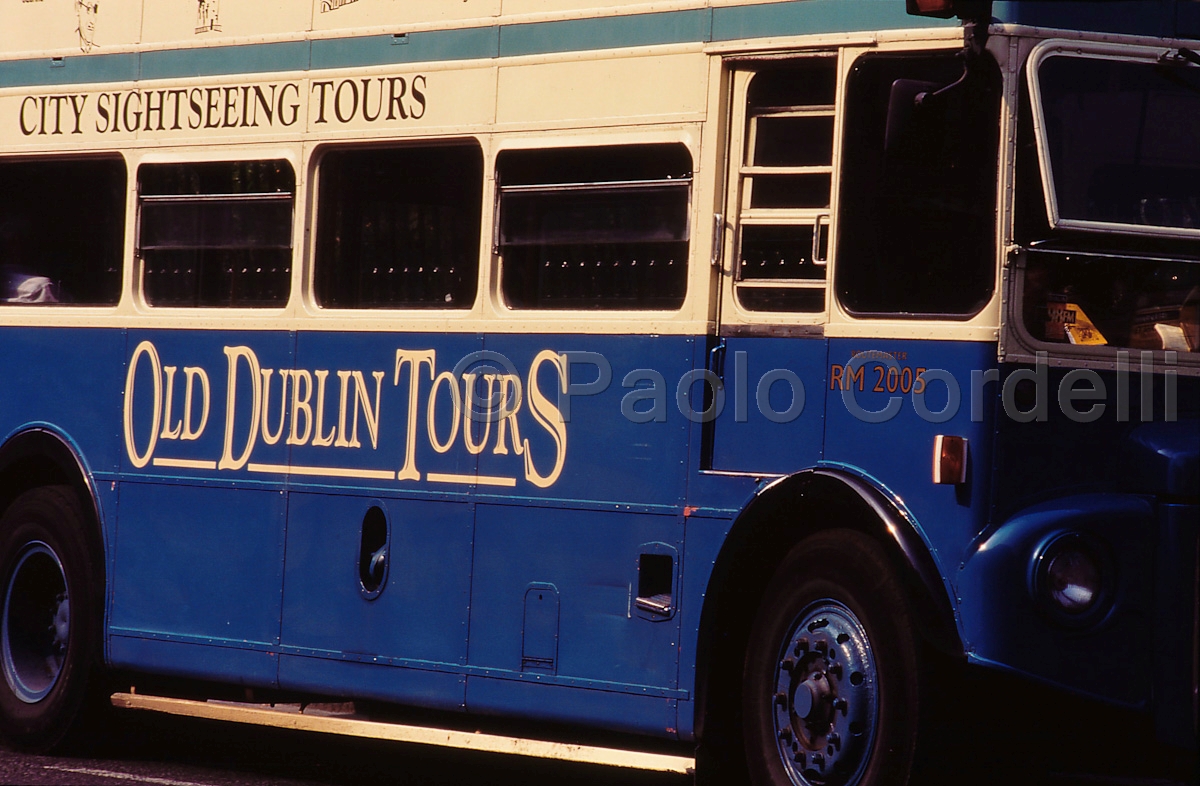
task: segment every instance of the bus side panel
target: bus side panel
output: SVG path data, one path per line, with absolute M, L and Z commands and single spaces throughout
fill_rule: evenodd
M 112 584 L 112 657 L 117 666 L 274 685 L 282 597 L 286 478 L 277 468 L 287 464 L 288 447 L 283 439 L 267 445 L 260 435 L 264 371 L 270 369 L 275 382 L 292 367 L 293 338 L 287 333 L 158 332 L 130 331 L 130 364 L 119 520 Z M 129 638 L 191 645 L 166 647 L 135 644 Z M 122 423 L 119 409 L 109 422 Z
M 471 644 L 467 704 L 472 711 L 515 713 L 543 719 L 597 720 L 603 726 L 673 736 L 678 679 L 679 620 L 677 611 L 690 426 L 675 407 L 675 387 L 693 363 L 694 340 L 686 337 L 513 336 L 487 337 L 487 348 L 501 353 L 523 372 L 525 410 L 519 415 L 525 465 L 510 493 L 503 488 L 479 488 L 471 617 Z M 660 421 L 636 422 L 622 414 L 622 401 L 638 383 L 640 369 L 657 372 L 665 379 Z M 512 457 L 489 448 L 480 455 L 481 476 L 511 472 Z M 640 591 L 669 595 L 671 611 L 656 614 L 637 606 Z M 661 697 L 650 703 L 663 711 L 632 710 L 648 701 L 642 694 Z M 538 692 L 535 682 L 574 687 Z M 565 381 L 574 396 L 555 395 Z M 645 412 L 655 405 L 644 400 L 636 409 Z
M 986 468 L 993 452 L 993 407 L 981 406 L 972 414 L 973 371 L 981 373 L 995 366 L 996 346 L 990 343 L 849 339 L 837 339 L 830 342 L 825 453 L 827 463 L 865 472 L 906 506 L 927 541 L 943 578 L 952 585 L 958 566 L 972 540 L 985 528 L 989 508 L 990 478 Z M 934 439 L 938 434 L 966 437 L 968 449 L 966 484 L 933 484 Z M 918 380 L 925 369 L 944 379 L 924 377 L 924 386 Z M 925 413 L 918 413 L 918 404 L 924 403 Z M 863 361 L 857 370 L 851 360 Z M 989 383 L 988 393 L 995 391 L 994 383 Z
M 368 696 L 378 699 L 462 709 L 464 685 L 460 675 L 446 674 L 440 681 L 433 672 L 413 673 L 394 668 L 376 671 L 347 667 L 340 660 L 429 668 L 442 664 L 460 672 L 467 659 L 467 623 L 474 510 L 471 503 L 293 492 L 290 498 L 280 681 L 283 686 Z M 364 521 L 372 507 L 383 511 L 387 526 L 382 590 L 373 595 L 370 573 L 364 586 L 361 565 Z
M 681 506 L 685 500 L 690 423 L 681 416 L 676 404 L 676 389 L 682 377 L 692 369 L 695 339 L 679 336 L 502 335 L 485 337 L 486 350 L 506 357 L 522 378 L 524 400 L 516 417 L 528 454 L 514 457 L 512 443 L 497 444 L 499 427 L 495 427 L 486 449 L 480 455 L 480 475 L 516 476 L 515 491 L 499 493 L 518 498 L 573 500 L 604 505 Z M 628 418 L 622 408 L 630 406 L 635 389 L 648 387 L 647 372 L 658 372 L 665 381 L 662 405 L 649 420 L 643 415 Z M 567 355 L 565 376 L 569 389 L 569 404 L 556 390 L 562 383 L 550 355 Z M 644 400 L 632 407 L 637 414 L 651 411 L 651 402 Z M 555 421 L 561 416 L 563 435 L 555 435 Z M 600 374 L 609 370 L 612 376 L 606 384 Z
M 691 740 L 695 733 L 695 705 L 697 685 L 697 666 L 700 626 L 714 566 L 733 524 L 733 519 L 693 515 L 685 520 L 685 554 L 681 580 L 680 635 L 680 687 L 689 693 L 690 699 L 679 702 L 677 727 L 681 739 Z M 740 495 L 744 500 L 753 487 L 751 478 L 721 478 L 720 481 L 734 481 L 744 492 Z M 733 485 L 723 482 L 723 486 Z
M 172 483 L 125 483 L 121 490 L 121 520 L 117 539 L 116 570 L 112 579 L 114 601 L 110 623 L 110 634 L 207 645 L 173 650 L 170 661 L 129 662 L 121 655 L 139 650 L 112 643 L 116 665 L 214 677 L 238 673 L 221 662 L 227 657 L 237 660 L 245 655 L 236 651 L 251 649 L 274 662 L 273 654 L 265 651 L 277 645 L 282 573 L 282 526 L 287 504 L 279 490 L 215 488 Z
M 731 337 L 724 339 L 723 378 L 726 388 L 725 405 L 714 424 L 712 468 L 718 470 L 779 473 L 789 473 L 815 466 L 821 459 L 824 428 L 824 386 L 827 354 L 825 339 Z
M 59 328 L 28 328 L 0 327 L 0 365 L 6 372 L 0 379 L 0 440 L 33 424 L 48 425 L 76 445 L 87 468 L 97 477 L 112 478 L 121 461 L 120 420 L 124 374 L 125 333 L 121 330 Z
M 545 674 L 630 685 L 675 688 L 677 679 L 678 617 L 639 614 L 634 600 L 638 592 L 639 557 L 652 544 L 667 544 L 677 554 L 682 545 L 682 517 L 480 504 L 477 511 L 476 576 L 473 588 L 471 666 L 513 672 L 513 676 Z M 543 623 L 528 590 L 544 588 L 558 600 L 557 619 Z M 535 645 L 534 637 L 542 635 L 543 625 L 551 626 L 545 638 L 558 640 L 543 650 Z
M 320 431 L 293 448 L 283 615 L 280 681 L 283 687 L 458 709 L 463 706 L 474 520 L 471 498 L 477 458 L 465 447 L 464 383 L 443 377 L 435 389 L 434 378 L 452 371 L 461 361 L 475 358 L 483 342 L 478 335 L 359 333 L 310 331 L 299 334 L 296 372 L 327 381 Z M 362 560 L 382 552 L 385 573 L 373 591 L 369 571 L 364 584 Z M 383 515 L 383 542 L 370 532 L 373 508 Z M 429 440 L 431 429 L 443 450 Z

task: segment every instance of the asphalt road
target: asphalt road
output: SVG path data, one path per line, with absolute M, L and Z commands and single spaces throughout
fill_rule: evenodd
M 69 756 L 33 756 L 0 749 L 0 783 L 66 786 L 116 786 L 140 784 L 163 786 L 356 786 L 371 784 L 438 786 L 485 784 L 489 786 L 529 786 L 536 784 L 582 786 L 686 786 L 692 781 L 687 777 L 558 762 L 248 726 L 138 712 L 121 713 L 119 731 L 91 752 Z
M 0 784 L 29 784 L 61 786 L 359 786 L 366 784 L 438 786 L 477 784 L 492 786 L 687 786 L 693 782 L 686 776 L 636 771 L 249 726 L 139 712 L 122 711 L 104 740 L 75 755 L 33 756 L 0 749 Z M 1037 750 L 1059 740 L 1033 740 L 1025 749 L 1002 745 L 954 763 L 953 774 L 933 774 L 917 786 L 1001 786 L 1179 786 L 1196 783 L 1192 774 L 1160 771 L 1152 757 L 1122 757 L 1120 733 L 1071 762 L 1038 758 Z

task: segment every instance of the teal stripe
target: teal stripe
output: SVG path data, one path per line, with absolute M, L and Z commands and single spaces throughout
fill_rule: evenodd
M 76 84 L 90 82 L 104 83 L 136 80 L 138 76 L 138 55 L 134 53 L 105 55 L 84 55 L 65 57 L 55 63 L 49 58 L 40 58 L 32 60 L 0 61 L 0 87 Z
M 159 79 L 262 72 L 307 70 L 309 63 L 309 41 L 296 41 L 265 44 L 215 47 L 211 48 L 146 52 L 142 54 L 140 71 L 142 79 Z
M 499 55 L 511 56 L 638 46 L 708 41 L 710 37 L 711 13 L 706 9 L 627 16 L 501 26 Z
M 763 37 L 945 26 L 956 27 L 960 24 L 957 19 L 943 20 L 911 16 L 906 13 L 906 3 L 901 0 L 799 0 L 788 3 L 713 8 L 712 41 L 720 41 Z
M 312 42 L 311 68 L 316 69 L 371 66 L 398 63 L 411 63 L 450 60 L 493 58 L 497 57 L 499 32 L 496 26 L 456 30 L 420 32 L 399 36 L 385 35 L 365 37 L 316 40 Z

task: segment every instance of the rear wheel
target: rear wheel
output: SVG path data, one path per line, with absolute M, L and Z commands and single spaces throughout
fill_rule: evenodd
M 842 530 L 820 533 L 797 544 L 776 571 L 753 626 L 745 664 L 743 686 L 744 735 L 750 776 L 756 786 L 871 786 L 906 783 L 915 760 L 925 695 L 919 644 L 903 588 L 879 543 L 859 532 Z
M 0 520 L 0 670 L 4 673 L 0 689 L 0 735 L 17 746 L 36 751 L 48 750 L 62 741 L 80 715 L 92 681 L 98 676 L 102 594 L 95 563 L 86 544 L 86 519 L 71 487 L 55 486 L 30 490 L 13 502 Z

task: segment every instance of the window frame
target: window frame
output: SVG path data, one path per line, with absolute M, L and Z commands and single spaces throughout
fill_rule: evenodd
M 1051 230 L 1062 229 L 1088 232 L 1194 240 L 1200 237 L 1200 228 L 1192 228 L 1134 224 L 1078 218 L 1066 218 L 1061 215 L 1057 196 L 1040 80 L 1040 66 L 1051 58 L 1064 57 L 1079 60 L 1105 60 L 1145 65 L 1158 63 L 1164 55 L 1162 46 L 1152 48 L 1125 44 L 1048 39 L 1040 42 L 1031 51 L 1024 66 L 1028 87 L 1030 108 L 1047 218 Z
M 301 300 L 304 309 L 311 314 L 355 320 L 369 320 L 402 314 L 415 320 L 456 321 L 480 317 L 488 280 L 486 255 L 483 243 L 488 222 L 493 219 L 488 207 L 492 199 L 490 193 L 489 166 L 494 166 L 494 154 L 485 138 L 473 135 L 426 138 L 399 138 L 384 140 L 336 142 L 322 143 L 315 147 L 308 159 L 306 192 L 308 201 L 305 217 L 305 230 L 312 229 L 306 241 L 302 270 Z M 322 306 L 317 294 L 318 237 L 322 206 L 321 192 L 322 166 L 329 153 L 345 151 L 391 150 L 405 148 L 468 147 L 478 150 L 481 160 L 481 186 L 479 194 L 479 228 L 476 246 L 475 291 L 473 299 L 469 305 L 449 307 L 392 305 L 373 307 Z
M 843 115 L 842 100 L 846 55 L 843 47 L 816 46 L 812 48 L 780 55 L 752 56 L 730 56 L 723 65 L 728 69 L 728 97 L 730 109 L 723 122 L 728 123 L 723 204 L 725 213 L 717 215 L 723 234 L 719 247 L 721 256 L 720 297 L 720 331 L 722 335 L 754 334 L 758 333 L 821 334 L 828 320 L 832 303 L 830 292 L 835 256 L 836 223 Z M 829 206 L 821 208 L 750 208 L 752 177 L 777 169 L 752 166 L 753 143 L 749 97 L 750 85 L 759 73 L 783 62 L 793 63 L 813 59 L 834 60 L 834 105 L 812 105 L 810 114 L 833 117 L 833 136 L 829 167 L 786 167 L 784 174 L 828 173 L 830 178 Z M 819 311 L 777 311 L 750 309 L 743 306 L 738 295 L 742 226 L 813 226 L 814 252 L 820 241 L 820 226 L 824 225 L 827 241 L 823 264 L 826 276 L 817 285 L 806 281 L 796 288 L 824 290 L 824 305 Z M 763 288 L 781 288 L 778 281 L 764 280 Z
M 499 146 L 491 155 L 492 191 L 490 247 L 492 262 L 489 286 L 494 308 L 502 314 L 524 319 L 559 321 L 596 320 L 601 324 L 612 319 L 633 320 L 687 319 L 696 291 L 692 258 L 696 251 L 696 215 L 699 160 L 690 141 L 673 136 L 645 139 L 638 135 L 614 139 L 604 133 L 581 141 L 576 137 L 564 143 L 557 139 L 526 138 L 511 146 Z M 681 261 L 684 270 L 679 274 L 683 288 L 679 304 L 671 308 L 587 307 L 570 306 L 558 308 L 513 305 L 505 293 L 505 264 L 501 245 L 502 201 L 504 193 L 536 193 L 639 190 L 674 186 L 687 188 L 687 202 L 684 214 L 684 240 L 686 250 Z M 679 178 L 652 178 L 576 181 L 571 182 L 503 185 L 500 166 L 501 158 L 505 152 L 527 155 L 565 153 L 575 150 L 598 150 L 604 148 L 642 148 L 655 146 L 662 147 L 676 146 L 686 152 L 690 165 L 688 176 Z
M 33 166 L 38 164 L 67 165 L 77 162 L 106 162 L 118 163 L 123 173 L 122 187 L 120 191 L 119 224 L 114 230 L 119 236 L 119 245 L 116 260 L 116 277 L 115 298 L 107 302 L 92 302 L 88 303 L 64 301 L 44 302 L 0 302 L 0 324 L 8 323 L 7 314 L 54 313 L 60 317 L 66 314 L 81 316 L 93 313 L 109 313 L 117 311 L 125 301 L 127 284 L 129 277 L 126 266 L 127 244 L 126 228 L 130 220 L 131 211 L 129 198 L 131 174 L 128 158 L 119 150 L 74 151 L 65 153 L 9 154 L 0 156 L 0 166 L 11 164 Z M 6 217 L 0 214 L 0 226 L 6 222 Z
M 147 312 L 177 315 L 218 312 L 222 315 L 259 315 L 283 313 L 291 308 L 294 298 L 297 266 L 301 264 L 299 238 L 307 227 L 301 220 L 306 189 L 294 151 L 249 147 L 238 151 L 241 155 L 188 154 L 185 149 L 164 155 L 147 155 L 129 164 L 130 204 L 133 208 L 132 235 L 127 241 L 132 267 L 130 282 L 136 304 Z M 290 167 L 292 175 L 291 208 L 291 224 L 288 232 L 290 261 L 285 296 L 279 302 L 259 305 L 247 304 L 216 305 L 203 303 L 194 305 L 178 304 L 154 304 L 147 298 L 145 289 L 146 267 L 141 244 L 143 200 L 141 174 L 143 167 L 234 164 L 271 161 L 282 161 Z M 250 194 L 149 195 L 153 201 L 155 197 L 164 197 L 162 204 L 180 196 L 179 202 L 230 201 L 229 197 L 250 197 L 249 202 L 270 193 L 273 201 L 282 201 L 274 191 Z

